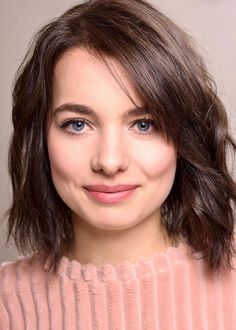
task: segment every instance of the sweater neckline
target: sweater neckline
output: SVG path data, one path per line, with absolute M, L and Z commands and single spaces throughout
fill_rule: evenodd
M 177 247 L 169 246 L 165 252 L 157 252 L 148 257 L 141 257 L 134 261 L 124 260 L 115 265 L 108 263 L 104 263 L 98 266 L 92 263 L 81 264 L 78 260 L 70 260 L 65 255 L 61 258 L 56 275 L 63 277 L 67 277 L 73 280 L 81 280 L 86 282 L 95 281 L 105 282 L 114 280 L 125 281 L 146 276 L 150 274 L 161 272 L 172 267 L 176 264 L 186 259 L 189 250 L 186 244 L 180 242 Z M 44 269 L 49 270 L 49 257 L 44 264 Z

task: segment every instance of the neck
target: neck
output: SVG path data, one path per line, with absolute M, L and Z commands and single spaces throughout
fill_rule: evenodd
M 82 264 L 91 263 L 98 266 L 104 263 L 109 263 L 115 265 L 124 260 L 128 260 L 133 262 L 141 257 L 148 257 L 158 252 L 165 252 L 171 243 L 165 230 L 160 221 L 160 217 L 155 214 L 154 216 L 130 228 L 122 230 L 107 230 L 94 227 L 85 221 L 74 215 L 73 222 L 75 237 L 73 246 L 70 252 L 66 253 L 67 257 L 72 260 L 77 260 Z

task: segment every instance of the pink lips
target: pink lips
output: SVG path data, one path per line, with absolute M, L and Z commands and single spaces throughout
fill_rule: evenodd
M 91 185 L 85 187 L 86 192 L 92 197 L 98 201 L 104 202 L 110 204 L 117 203 L 122 201 L 126 199 L 132 194 L 133 194 L 138 186 L 139 185 L 119 185 L 115 186 L 95 185 Z

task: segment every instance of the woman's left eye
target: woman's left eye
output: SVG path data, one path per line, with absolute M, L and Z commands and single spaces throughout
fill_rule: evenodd
M 153 120 L 149 119 L 140 119 L 135 121 L 132 126 L 138 125 L 137 126 L 139 131 L 138 133 L 142 135 L 145 135 L 152 134 L 154 129 L 155 129 L 155 125 Z

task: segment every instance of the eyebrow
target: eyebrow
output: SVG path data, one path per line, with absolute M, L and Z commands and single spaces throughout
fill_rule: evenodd
M 69 103 L 65 103 L 55 108 L 53 112 L 53 116 L 54 116 L 59 113 L 64 112 L 73 112 L 77 114 L 86 115 L 90 116 L 96 120 L 98 119 L 98 116 L 94 110 L 89 107 L 85 105 L 79 104 Z M 133 108 L 126 111 L 122 116 L 124 117 L 128 117 L 144 115 L 149 113 L 146 107 L 144 106 L 140 106 Z

